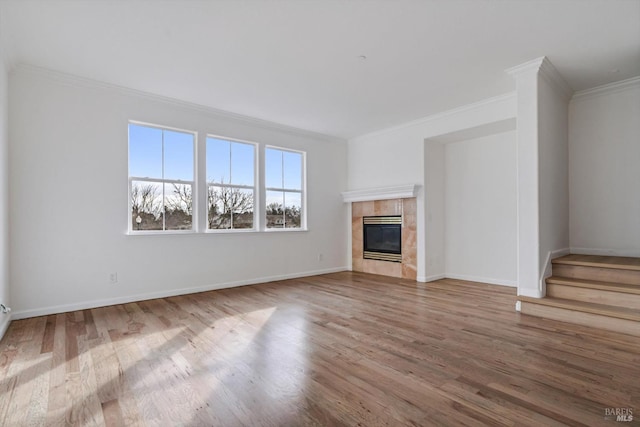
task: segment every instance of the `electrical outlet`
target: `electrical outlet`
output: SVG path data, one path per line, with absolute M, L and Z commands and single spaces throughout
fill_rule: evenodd
M 324 257 L 325 256 L 321 253 L 319 253 L 318 256 L 318 261 L 321 262 L 323 261 Z
M 5 314 L 10 312 L 11 310 L 11 308 L 1 303 L 0 304 L 0 313 L 4 313 Z
M 117 272 L 113 272 L 109 274 L 109 280 L 110 284 L 114 284 L 118 283 L 118 281 Z

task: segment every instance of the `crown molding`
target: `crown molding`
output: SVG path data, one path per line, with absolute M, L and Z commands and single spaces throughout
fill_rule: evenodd
M 346 144 L 346 139 L 337 137 L 266 120 L 252 117 L 182 100 L 139 90 L 106 82 L 96 80 L 21 62 L 14 67 L 14 71 L 22 71 L 43 76 L 64 84 L 94 89 L 104 89 L 114 91 L 124 95 L 142 98 L 152 101 L 164 103 L 206 114 L 240 122 L 268 130 L 277 131 L 307 137 L 328 142 Z
M 519 65 L 506 69 L 505 72 L 510 75 L 516 78 L 521 74 L 529 72 L 533 72 L 537 73 L 541 68 L 542 64 L 546 57 L 543 56 L 538 58 L 531 60 Z
M 543 56 L 538 58 L 505 70 L 506 73 L 517 79 L 520 75 L 528 73 L 535 73 L 543 77 L 548 82 L 553 85 L 556 90 L 566 101 L 570 100 L 573 94 L 573 90 L 556 68 L 546 56 Z
M 634 87 L 640 87 L 640 76 L 636 76 L 631 78 L 583 90 L 575 92 L 571 100 L 571 102 L 584 100 L 628 90 Z
M 371 189 L 355 190 L 342 192 L 343 200 L 345 203 L 352 202 L 369 201 L 395 199 L 408 198 L 416 197 L 420 186 L 415 184 L 399 186 L 375 188 Z
M 427 123 L 470 111 L 476 109 L 482 108 L 492 104 L 509 100 L 516 97 L 516 92 L 509 92 L 507 93 L 451 109 L 398 125 L 361 135 L 350 139 L 351 142 L 378 136 L 416 126 L 427 124 Z
M 555 67 L 548 58 L 544 57 L 540 68 L 540 75 L 553 85 L 558 93 L 567 101 L 570 100 L 574 92 L 570 85 L 566 81 L 559 71 Z

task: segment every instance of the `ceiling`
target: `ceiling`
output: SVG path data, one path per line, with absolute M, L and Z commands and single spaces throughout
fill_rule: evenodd
M 351 138 L 515 90 L 514 80 L 503 70 L 545 55 L 576 91 L 640 75 L 640 0 L 385 0 L 228 0 L 222 1 L 162 0 L 0 0 L 0 14 L 3 40 L 9 60 L 12 64 L 26 63 L 341 138 Z

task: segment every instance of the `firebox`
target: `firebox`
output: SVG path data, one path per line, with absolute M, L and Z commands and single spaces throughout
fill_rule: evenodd
M 398 216 L 371 216 L 363 217 L 363 255 L 364 259 L 369 259 L 394 262 L 402 262 L 401 247 L 401 239 L 402 217 Z

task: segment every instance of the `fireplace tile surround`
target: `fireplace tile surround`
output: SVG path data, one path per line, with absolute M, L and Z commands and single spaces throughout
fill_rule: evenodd
M 417 274 L 417 220 L 416 216 L 417 210 L 416 197 L 408 198 L 352 202 L 352 267 L 353 271 L 384 275 L 412 280 L 416 280 Z M 382 216 L 384 215 L 402 215 L 402 240 L 401 244 L 402 258 L 402 263 L 363 259 L 363 216 Z

